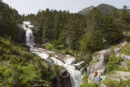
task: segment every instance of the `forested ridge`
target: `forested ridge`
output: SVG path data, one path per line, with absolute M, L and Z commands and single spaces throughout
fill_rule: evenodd
M 26 19 L 24 20 L 29 20 L 36 26 L 38 31 L 40 32 L 41 38 L 41 42 L 42 44 L 49 43 L 51 44 L 51 48 L 53 49 L 53 47 L 59 50 L 62 49 L 66 49 L 71 51 L 68 52 L 72 54 L 74 53 L 82 55 L 83 53 L 83 55 L 87 53 L 91 54 L 96 51 L 106 48 L 111 45 L 120 42 L 123 38 L 123 32 L 127 30 L 129 30 L 130 18 L 130 14 L 128 10 L 127 11 L 127 6 L 123 6 L 125 7 L 120 11 L 115 11 L 115 12 L 111 14 L 105 15 L 101 12 L 96 7 L 90 11 L 88 15 L 86 16 L 76 13 L 70 13 L 65 11 L 61 11 L 51 10 L 48 9 L 44 11 L 39 11 L 36 15 L 32 14 L 29 15 L 24 17 Z
M 20 21 L 20 15 L 18 13 L 15 9 L 13 9 L 6 4 L 1 1 L 0 2 L 0 36 L 14 38 L 14 34 L 15 35 L 18 28 L 18 24 Z

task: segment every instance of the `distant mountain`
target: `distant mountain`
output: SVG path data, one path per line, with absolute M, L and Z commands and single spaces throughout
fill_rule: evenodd
M 94 6 L 90 6 L 90 7 L 84 9 L 78 12 L 79 14 L 86 15 L 94 8 Z
M 117 9 L 117 8 L 111 5 L 105 4 L 101 4 L 96 7 L 98 10 L 99 10 L 105 15 L 114 13 Z M 95 6 L 91 6 L 89 7 L 84 9 L 80 11 L 79 10 L 79 14 L 87 15 L 94 7 Z

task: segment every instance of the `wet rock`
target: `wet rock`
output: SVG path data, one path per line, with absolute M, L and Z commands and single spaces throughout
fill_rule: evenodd
M 85 67 L 83 68 L 80 69 L 80 70 L 82 74 L 82 75 L 86 73 L 87 72 L 87 68 Z
M 61 69 L 63 70 L 60 70 L 59 74 L 60 78 L 64 78 L 65 79 L 69 77 L 70 75 L 66 69 Z
M 81 66 L 75 66 L 76 69 L 79 70 L 83 67 Z
M 16 33 L 14 40 L 15 41 L 19 43 L 25 43 L 25 39 L 26 37 L 25 34 L 26 36 L 26 32 L 23 28 L 19 28 Z
M 64 68 L 62 68 L 62 69 L 58 71 L 56 78 L 53 79 L 52 83 L 52 87 L 72 87 L 71 84 L 70 75 L 68 71 Z
M 71 84 L 70 76 L 69 72 L 65 69 L 64 68 L 60 70 L 58 76 L 57 75 L 57 80 L 56 87 L 72 87 Z
M 79 70 L 80 70 L 80 69 L 85 67 L 86 69 L 85 63 L 81 61 L 82 62 L 80 62 L 76 64 L 74 64 L 76 69 Z

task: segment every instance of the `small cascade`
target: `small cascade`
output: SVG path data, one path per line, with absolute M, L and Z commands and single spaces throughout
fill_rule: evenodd
M 54 61 L 55 64 L 63 67 L 66 68 L 66 69 L 70 74 L 71 81 L 72 87 L 79 87 L 80 84 L 82 84 L 82 80 L 83 76 L 82 69 L 80 70 L 76 70 L 76 68 L 74 67 L 78 66 L 84 62 L 80 62 L 76 64 L 72 64 L 72 63 L 75 59 L 75 58 L 68 55 L 66 55 L 65 59 L 64 57 L 64 62 L 55 57 L 47 58 L 49 57 L 49 53 L 55 53 L 51 51 L 47 51 L 47 49 L 45 53 L 45 51 L 42 51 L 45 49 L 42 48 L 36 48 L 36 47 L 34 48 L 35 43 L 34 42 L 33 33 L 31 29 L 33 26 L 29 21 L 25 21 L 25 23 L 24 21 L 21 27 L 26 31 L 26 46 L 29 46 L 30 47 L 30 51 L 35 54 L 39 56 L 43 59 L 47 61 L 51 61 L 50 60 Z M 40 49 L 44 49 L 43 50 L 42 50 Z

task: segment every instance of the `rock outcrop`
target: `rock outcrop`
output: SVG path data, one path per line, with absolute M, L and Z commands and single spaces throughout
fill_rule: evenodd
M 130 72 L 116 71 L 115 73 L 117 74 L 113 74 L 109 75 L 110 74 L 104 75 L 100 75 L 106 71 L 107 64 L 109 56 L 113 53 L 117 56 L 115 57 L 122 57 L 124 60 L 120 62 L 120 68 L 125 68 L 127 69 L 126 61 L 130 61 L 130 56 L 128 56 L 124 54 L 121 53 L 122 48 L 125 47 L 128 42 L 127 41 L 123 41 L 123 42 L 119 44 L 116 48 L 112 49 L 114 48 L 111 48 L 97 52 L 95 53 L 93 57 L 92 57 L 94 62 L 91 63 L 87 69 L 87 70 L 90 74 L 88 78 L 88 82 L 90 83 L 93 82 L 98 83 L 98 80 L 97 82 L 99 75 L 102 79 L 103 81 L 106 77 L 107 78 L 111 80 L 113 80 L 120 81 L 120 77 L 122 80 L 129 80 L 125 77 L 129 77 L 130 76 Z M 95 77 L 94 78 L 95 72 L 98 72 L 97 76 Z M 101 87 L 106 87 L 103 85 L 103 83 Z
M 108 59 L 111 54 L 111 50 L 109 49 L 105 49 L 107 50 L 103 50 L 98 52 L 93 56 L 93 60 L 97 60 L 99 62 L 94 63 L 89 66 L 87 70 L 90 74 L 88 78 L 88 82 L 98 82 L 97 79 L 100 75 L 106 71 L 106 65 L 108 61 Z M 98 72 L 97 78 L 94 77 L 95 72 Z M 106 77 L 101 77 L 104 78 Z
M 97 55 L 93 57 L 93 60 L 98 60 L 98 62 L 93 64 L 89 66 L 89 70 L 90 72 L 94 72 L 98 71 L 102 73 L 106 70 L 106 65 L 108 61 L 108 59 L 111 54 L 111 50 L 109 49 L 101 51 L 100 51 L 96 53 Z
M 54 79 L 53 83 L 53 87 L 73 87 L 71 85 L 71 81 L 69 72 L 65 69 L 63 69 L 65 68 L 61 69 L 57 75 L 57 77 L 58 78 Z
M 19 28 L 16 33 L 14 40 L 15 41 L 19 43 L 25 43 L 25 41 L 26 35 L 25 37 L 26 31 L 24 29 L 20 28 Z
M 41 33 L 43 33 L 38 29 L 33 28 L 32 31 L 33 29 L 34 39 L 36 44 L 38 48 L 42 42 L 41 38 L 42 39 Z

